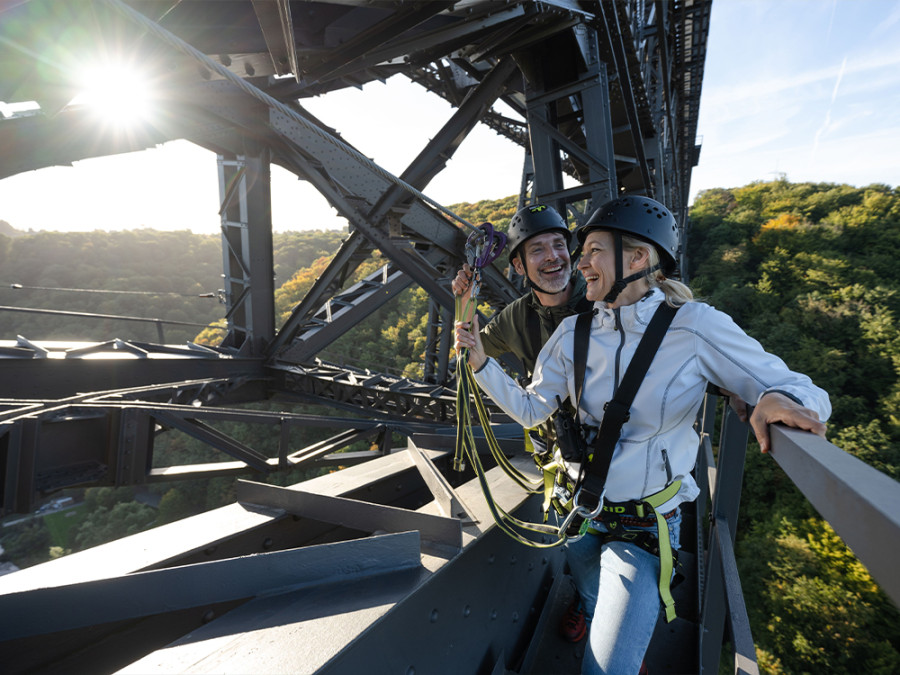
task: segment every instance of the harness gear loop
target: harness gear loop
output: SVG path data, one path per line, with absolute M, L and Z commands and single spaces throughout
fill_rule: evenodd
M 664 514 L 658 508 L 674 497 L 681 488 L 681 479 L 676 479 L 662 490 L 640 500 L 605 505 L 599 521 L 605 523 L 612 532 L 604 532 L 588 527 L 588 533 L 602 537 L 604 542 L 616 540 L 630 542 L 659 557 L 660 563 L 660 572 L 658 580 L 658 588 L 661 600 L 665 610 L 667 623 L 673 621 L 676 617 L 674 601 L 671 591 L 673 583 L 673 574 L 680 565 L 676 551 L 672 549 L 669 533 L 668 522 Z M 640 519 L 646 518 L 655 521 L 656 533 L 635 531 L 623 531 L 619 529 L 620 510 L 633 512 Z

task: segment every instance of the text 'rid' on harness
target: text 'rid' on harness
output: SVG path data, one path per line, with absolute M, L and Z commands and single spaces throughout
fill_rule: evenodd
M 506 534 L 519 542 L 533 547 L 548 548 L 575 541 L 588 534 L 635 544 L 660 558 L 659 592 L 669 622 L 675 618 L 674 603 L 671 593 L 672 574 L 678 564 L 677 553 L 671 547 L 666 516 L 657 509 L 676 495 L 682 485 L 680 480 L 671 481 L 663 490 L 638 500 L 613 504 L 604 502 L 605 486 L 610 464 L 623 426 L 628 420 L 630 407 L 677 309 L 663 301 L 655 312 L 613 397 L 606 405 L 599 430 L 584 427 L 578 418 L 578 409 L 584 382 L 592 320 L 596 310 L 579 314 L 576 321 L 574 353 L 576 397 L 573 415 L 561 400 L 555 423 L 559 459 L 550 451 L 532 454 L 543 475 L 543 480 L 530 478 L 514 467 L 503 453 L 491 430 L 489 417 L 465 351 L 457 356 L 457 411 L 458 419 L 454 469 L 463 470 L 467 458 L 475 471 L 495 523 Z M 492 497 L 474 439 L 470 401 L 473 401 L 492 456 L 505 473 L 530 494 L 544 493 L 544 523 L 530 523 L 517 519 L 499 507 Z M 481 269 L 498 257 L 505 243 L 505 236 L 485 223 L 467 239 L 466 258 L 473 270 L 472 293 L 465 307 L 457 295 L 456 314 L 458 321 L 476 311 Z M 656 532 L 624 530 L 636 520 L 656 525 Z M 581 469 L 574 485 L 566 470 L 566 461 L 580 461 Z M 565 519 L 559 527 L 546 524 L 550 508 Z M 551 543 L 537 542 L 527 536 L 528 532 L 552 536 Z M 593 520 L 605 523 L 607 531 L 602 532 L 590 527 Z

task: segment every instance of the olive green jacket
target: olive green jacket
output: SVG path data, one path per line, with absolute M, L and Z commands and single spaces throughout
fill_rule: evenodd
M 586 283 L 581 273 L 574 273 L 573 278 L 574 285 L 571 296 L 567 303 L 560 306 L 548 307 L 541 304 L 532 289 L 494 315 L 489 323 L 480 331 L 485 353 L 489 356 L 498 357 L 505 353 L 510 353 L 520 359 L 525 369 L 525 375 L 530 379 L 540 350 L 562 320 L 569 316 L 593 309 L 593 303 L 585 298 Z

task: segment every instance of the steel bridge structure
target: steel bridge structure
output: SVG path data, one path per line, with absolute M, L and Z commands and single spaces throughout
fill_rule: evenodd
M 0 102 L 36 101 L 38 111 L 0 119 L 0 178 L 93 157 L 142 150 L 183 138 L 218 155 L 226 336 L 218 347 L 111 340 L 87 345 L 46 344 L 35 336 L 12 336 L 0 345 L 0 505 L 3 515 L 31 513 L 46 495 L 75 486 L 124 486 L 216 476 L 241 476 L 234 504 L 0 578 L 0 659 L 8 672 L 112 672 L 521 673 L 578 672 L 582 648 L 560 642 L 554 628 L 571 592 L 561 549 L 522 547 L 496 528 L 474 474 L 450 471 L 457 414 L 451 344 L 454 301 L 448 283 L 459 267 L 472 225 L 427 196 L 427 188 L 476 125 L 485 125 L 523 150 L 521 203 L 550 202 L 575 226 L 598 205 L 621 194 L 647 195 L 667 204 L 685 227 L 692 167 L 698 162 L 697 123 L 712 0 L 460 0 L 10 0 L 0 3 Z M 659 626 L 647 658 L 653 673 L 716 672 L 726 640 L 737 672 L 756 672 L 756 659 L 732 551 L 747 429 L 728 413 L 717 423 L 712 396 L 703 417 L 697 476 L 707 495 L 685 519 L 687 582 L 678 588 L 679 619 Z M 393 77 L 406 78 L 450 103 L 454 112 L 399 177 L 378 166 L 303 107 L 304 99 Z M 274 164 L 312 185 L 349 224 L 349 235 L 287 320 L 276 326 L 270 176 Z M 803 491 L 822 509 L 885 485 L 868 514 L 878 531 L 849 542 L 896 601 L 890 556 L 874 544 L 900 530 L 885 506 L 897 493 L 877 472 L 851 462 L 834 446 L 778 430 L 774 455 L 786 468 L 798 457 L 816 456 L 815 470 L 797 469 L 793 480 L 818 478 Z M 378 309 L 415 286 L 430 296 L 428 347 L 421 381 L 327 363 L 319 354 Z M 154 75 L 164 112 L 129 136 L 103 133 L 84 106 L 74 105 L 76 65 L 101 50 L 120 53 Z M 169 430 L 188 434 L 225 455 L 213 464 L 159 466 L 154 440 Z M 538 519 L 539 504 L 492 467 L 486 475 L 497 504 L 520 517 Z M 481 298 L 497 311 L 522 292 L 503 269 L 486 267 Z M 224 432 L 220 421 L 277 429 L 278 451 L 269 454 Z M 522 430 L 499 419 L 493 430 L 512 463 L 526 472 L 535 470 L 522 445 Z M 287 489 L 263 483 L 260 478 L 291 467 L 343 467 Z M 334 414 L 302 414 L 244 403 L 280 401 L 316 403 Z M 291 432 L 307 426 L 331 430 L 327 440 L 299 447 Z M 356 284 L 355 273 L 377 250 L 387 263 Z M 364 439 L 368 452 L 338 452 Z M 840 512 L 829 519 L 841 533 Z

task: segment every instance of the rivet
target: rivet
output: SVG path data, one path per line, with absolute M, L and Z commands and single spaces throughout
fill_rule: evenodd
M 466 605 L 463 611 L 463 616 L 466 617 L 470 616 L 471 612 L 471 609 L 469 605 Z
M 262 547 L 265 551 L 273 547 L 274 543 L 274 542 L 272 538 L 266 538 L 263 542 Z
M 438 619 L 438 610 L 434 609 L 430 615 L 430 619 L 431 623 L 436 623 Z

